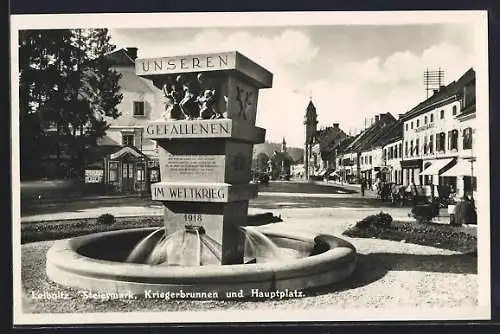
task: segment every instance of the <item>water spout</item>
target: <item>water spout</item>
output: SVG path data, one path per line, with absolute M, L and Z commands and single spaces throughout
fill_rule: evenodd
M 278 247 L 270 238 L 261 232 L 250 226 L 240 227 L 240 228 L 245 234 L 246 238 L 245 247 L 245 259 L 255 259 L 257 263 L 268 262 L 279 262 L 298 258 L 301 254 L 291 249 Z
M 125 262 L 130 263 L 143 263 L 155 249 L 161 239 L 165 237 L 165 228 L 161 227 L 154 231 L 147 236 L 136 245 L 128 256 Z

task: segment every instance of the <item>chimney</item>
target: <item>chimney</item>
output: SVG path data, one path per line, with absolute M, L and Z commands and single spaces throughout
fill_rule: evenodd
M 380 119 L 380 115 L 375 115 L 375 122 L 378 122 Z
M 438 89 L 433 89 L 433 95 L 437 94 L 439 91 Z
M 398 119 L 402 119 L 400 118 L 404 117 L 405 114 L 398 114 Z
M 127 47 L 126 50 L 127 55 L 133 60 L 135 61 L 137 57 L 137 54 L 138 48 L 134 47 Z
M 333 128 L 338 129 L 339 127 L 339 123 L 333 123 Z

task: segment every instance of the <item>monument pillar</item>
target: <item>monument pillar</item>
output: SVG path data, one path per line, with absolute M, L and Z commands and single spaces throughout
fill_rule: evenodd
M 221 254 L 215 259 L 200 259 L 204 263 L 233 264 L 243 263 L 245 236 L 240 227 L 247 225 L 249 200 L 257 196 L 257 186 L 250 183 L 253 145 L 264 142 L 266 130 L 255 126 L 259 89 L 272 87 L 272 74 L 238 52 L 219 53 L 135 60 L 136 74 L 153 81 L 165 94 L 165 113 L 162 119 L 150 122 L 145 127 L 145 137 L 158 141 L 161 181 L 151 185 L 152 199 L 163 203 L 165 207 L 165 227 L 167 235 L 182 229 L 204 232 L 208 239 L 221 246 Z M 200 265 L 198 257 L 187 265 Z

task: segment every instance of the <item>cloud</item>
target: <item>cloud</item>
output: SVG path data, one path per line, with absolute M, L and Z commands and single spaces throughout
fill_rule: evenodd
M 399 114 L 406 112 L 425 99 L 426 95 L 423 79 L 423 74 L 426 68 L 433 69 L 442 68 L 445 72 L 445 84 L 457 79 L 469 68 L 474 65 L 473 49 L 466 54 L 459 48 L 448 43 L 440 43 L 429 47 L 420 54 L 416 54 L 409 51 L 397 51 L 385 58 L 375 57 L 361 61 L 338 64 L 330 71 L 331 75 L 305 85 L 313 91 L 313 99 L 316 106 L 320 125 L 329 125 L 333 123 L 339 123 L 346 132 L 350 130 L 354 132 L 363 128 L 365 118 L 372 118 L 377 114 L 390 112 L 397 118 Z
M 305 110 L 311 95 L 316 106 L 320 125 L 330 125 L 338 122 L 344 131 L 354 133 L 363 128 L 365 118 L 376 114 L 389 112 L 395 115 L 406 112 L 425 98 L 425 91 L 423 83 L 423 73 L 426 68 L 433 69 L 439 67 L 445 71 L 445 83 L 455 80 L 474 64 L 474 49 L 464 53 L 463 45 L 457 46 L 449 42 L 438 43 L 419 53 L 412 52 L 408 50 L 396 50 L 387 57 L 376 56 L 359 61 L 336 62 L 319 70 L 314 67 L 320 64 L 326 64 L 332 56 L 313 42 L 312 38 L 298 28 L 285 30 L 273 34 L 258 33 L 258 30 L 243 30 L 229 33 L 225 30 L 213 29 L 206 29 L 195 34 L 187 34 L 182 38 L 171 39 L 160 32 L 153 34 L 144 34 L 143 37 L 129 38 L 116 34 L 116 44 L 121 47 L 136 45 L 139 49 L 139 57 L 151 57 L 181 54 L 238 50 L 273 73 L 273 88 L 260 90 L 257 119 L 257 125 L 267 129 L 266 139 L 275 142 L 285 136 L 290 146 L 302 146 L 304 139 L 304 120 Z M 310 77 L 312 72 L 322 74 L 318 77 Z

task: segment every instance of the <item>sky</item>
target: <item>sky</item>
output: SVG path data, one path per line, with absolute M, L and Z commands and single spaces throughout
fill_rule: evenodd
M 457 79 L 471 67 L 475 68 L 474 31 L 470 24 L 449 23 L 433 24 L 394 25 L 362 25 L 239 27 L 110 29 L 111 41 L 118 47 L 138 47 L 138 58 L 159 57 L 208 52 L 237 50 L 273 73 L 273 88 L 260 90 L 256 125 L 267 129 L 266 140 L 279 143 L 284 136 L 289 146 L 302 147 L 304 142 L 304 118 L 306 106 L 311 98 L 317 109 L 319 128 L 336 123 L 347 133 L 355 134 L 365 127 L 365 119 L 381 113 L 391 112 L 396 118 L 424 100 L 426 96 L 423 74 L 427 67 L 431 70 L 440 68 L 445 71 L 445 84 Z

